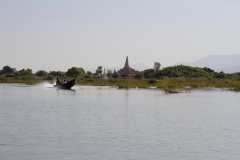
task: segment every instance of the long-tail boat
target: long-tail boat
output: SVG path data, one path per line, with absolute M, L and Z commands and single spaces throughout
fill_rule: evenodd
M 67 82 L 61 82 L 58 76 L 57 78 L 56 83 L 57 84 L 53 86 L 56 87 L 60 87 L 66 89 L 70 89 L 75 85 L 76 81 L 77 80 L 73 79 Z

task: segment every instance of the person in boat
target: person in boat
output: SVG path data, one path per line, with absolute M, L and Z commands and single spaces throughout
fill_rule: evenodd
M 62 80 L 64 81 L 63 84 L 67 83 L 67 81 L 66 80 Z
M 62 83 L 60 84 L 64 84 L 68 82 L 66 80 L 62 80 Z
M 62 82 L 59 78 L 59 75 L 57 78 L 57 84 L 61 85 L 67 83 L 67 81 L 66 80 L 62 80 Z
M 61 82 L 58 75 L 57 80 L 57 84 L 61 85 L 67 83 L 66 80 L 62 80 Z
M 57 80 L 56 84 L 59 85 L 61 85 L 62 84 L 59 78 L 59 76 L 57 76 Z

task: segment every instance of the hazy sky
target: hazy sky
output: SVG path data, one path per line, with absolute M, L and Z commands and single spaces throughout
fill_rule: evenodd
M 0 0 L 0 68 L 6 65 L 13 67 L 19 70 L 23 68 L 31 68 L 35 72 L 42 69 L 47 71 L 54 70 L 60 70 L 64 71 L 73 66 L 87 68 L 96 68 L 100 65 L 107 67 L 114 67 L 124 66 L 126 56 L 129 56 L 130 64 L 143 63 L 148 66 L 153 66 L 154 61 L 158 61 L 164 66 L 173 65 L 180 61 L 194 61 L 206 56 L 220 54 L 228 55 L 233 54 L 240 54 L 240 0 L 100 0 L 40 0 L 36 1 L 30 0 Z

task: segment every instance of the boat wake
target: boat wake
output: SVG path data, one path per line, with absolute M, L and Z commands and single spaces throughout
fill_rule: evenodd
M 54 88 L 53 84 L 52 84 L 48 82 L 43 82 L 35 85 L 37 86 L 47 88 Z

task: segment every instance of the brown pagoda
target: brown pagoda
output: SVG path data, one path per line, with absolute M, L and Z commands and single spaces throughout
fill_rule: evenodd
M 130 67 L 128 59 L 128 57 L 127 55 L 125 64 L 124 68 L 121 69 L 117 72 L 119 73 L 121 77 L 127 77 L 131 75 L 134 75 L 138 72 L 136 71 Z

